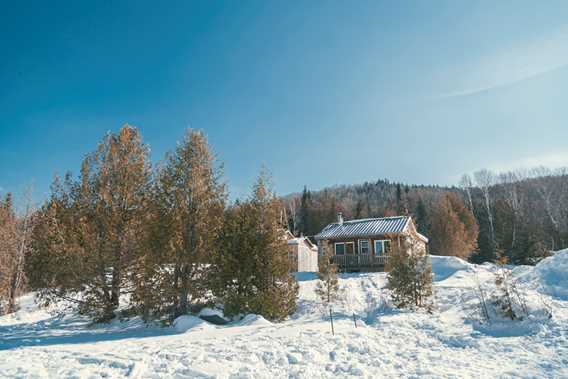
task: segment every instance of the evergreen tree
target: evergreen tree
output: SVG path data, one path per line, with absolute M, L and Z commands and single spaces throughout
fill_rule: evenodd
M 398 214 L 403 214 L 404 206 L 403 201 L 403 197 L 401 185 L 399 182 L 396 186 L 396 207 Z
M 282 226 L 279 222 L 279 215 L 281 206 L 280 202 L 272 190 L 271 177 L 264 171 L 259 177 L 254 187 L 251 202 L 257 222 L 257 232 L 259 237 L 260 267 L 259 286 L 260 294 L 252 310 L 272 320 L 281 320 L 293 312 L 296 308 L 296 300 L 299 288 L 295 279 L 290 273 L 287 242 L 282 236 Z
M 13 197 L 12 193 L 7 193 L 3 201 L 0 201 L 0 207 L 9 213 L 6 214 L 10 215 L 14 215 L 15 216 L 13 204 Z
M 550 251 L 546 246 L 538 232 L 538 230 L 535 226 L 529 225 L 522 229 L 522 233 L 519 242 L 514 254 L 511 258 L 512 263 L 522 265 L 533 265 L 550 255 Z
M 133 292 L 130 300 L 131 304 L 131 310 L 142 316 L 145 321 L 171 314 L 173 309 L 172 302 L 171 285 L 166 285 L 172 277 L 168 267 L 171 263 L 168 249 L 163 248 L 169 243 L 169 230 L 167 229 L 170 225 L 166 222 L 166 218 L 158 198 L 159 192 L 155 181 L 147 198 L 149 198 L 144 216 L 144 225 L 138 236 L 140 240 L 137 258 L 133 263 L 131 271 L 131 277 Z
M 429 236 L 431 235 L 430 230 L 430 226 L 428 214 L 423 199 L 419 198 L 417 203 L 415 212 L 414 214 L 414 218 L 418 232 L 424 235 Z
M 329 314 L 332 332 L 334 334 L 332 304 L 339 298 L 339 287 L 337 275 L 337 266 L 331 263 L 330 257 L 327 253 L 319 261 L 319 270 L 317 275 L 319 280 L 315 288 L 315 292 L 323 303 L 329 310 Z
M 301 235 L 310 235 L 313 229 L 312 220 L 312 208 L 311 194 L 305 185 L 304 187 L 300 201 L 299 218 L 299 228 Z
M 497 258 L 496 248 L 497 249 L 495 241 L 492 237 L 491 227 L 488 220 L 485 207 L 478 207 L 480 208 L 476 211 L 477 219 L 479 230 L 477 242 L 478 248 L 477 252 L 471 256 L 471 261 L 475 263 L 492 262 L 496 262 Z
M 79 206 L 78 195 L 78 185 L 67 175 L 65 181 L 61 182 L 57 176 L 52 184 L 50 198 L 38 212 L 38 221 L 33 230 L 31 251 L 26 260 L 26 271 L 31 289 L 37 291 L 38 299 L 45 305 L 65 300 L 81 313 L 90 315 L 98 320 L 112 317 L 107 312 L 112 312 L 111 297 L 106 266 L 104 240 L 98 236 L 103 231 L 95 228 L 95 224 Z
M 284 229 L 279 217 L 281 205 L 271 189 L 269 177 L 263 173 L 255 184 L 252 197 L 249 201 L 237 205 L 227 212 L 225 225 L 221 234 L 220 250 L 216 265 L 216 283 L 214 287 L 215 294 L 225 303 L 225 314 L 229 316 L 250 312 L 260 314 L 271 320 L 282 320 L 295 310 L 298 291 L 298 284 L 290 273 L 287 244 L 284 234 Z
M 188 130 L 182 143 L 178 145 L 174 153 L 168 154 L 166 165 L 158 172 L 156 201 L 165 242 L 160 250 L 164 260 L 172 265 L 172 270 L 163 274 L 159 288 L 164 297 L 163 301 L 172 305 L 170 314 L 174 318 L 188 312 L 191 301 L 201 298 L 207 292 L 205 286 L 209 268 L 217 247 L 216 241 L 221 228 L 226 198 L 225 186 L 222 180 L 222 169 L 216 165 L 214 156 L 204 134 L 198 131 Z
M 131 282 L 132 265 L 140 252 L 140 232 L 143 228 L 146 200 L 151 177 L 151 167 L 148 160 L 148 147 L 143 144 L 138 130 L 127 125 L 116 134 L 108 134 L 100 144 L 95 152 L 87 156 L 82 165 L 80 180 L 75 183 L 69 174 L 63 183 L 57 181 L 53 184 L 51 198 L 39 213 L 40 221 L 34 231 L 33 249 L 27 267 L 31 277 L 30 282 L 46 302 L 64 299 L 76 304 L 80 312 L 88 314 L 102 322 L 114 317 L 122 294 L 129 292 L 126 285 Z
M 363 218 L 362 214 L 363 210 L 363 205 L 361 200 L 356 201 L 356 205 L 354 211 L 354 217 L 355 219 L 359 219 Z
M 258 292 L 256 283 L 257 273 L 260 269 L 258 255 L 256 248 L 256 238 L 257 222 L 253 219 L 254 213 L 251 202 L 237 203 L 225 212 L 224 222 L 219 237 L 219 250 L 215 260 L 214 271 L 212 278 L 212 286 L 214 294 L 220 299 L 224 306 L 224 315 L 231 316 L 242 314 L 250 311 L 254 299 Z
M 319 261 L 319 270 L 317 274 L 319 281 L 316 287 L 315 291 L 318 296 L 325 305 L 330 306 L 338 298 L 339 287 L 337 275 L 337 266 L 331 263 L 329 255 L 325 254 Z
M 391 298 L 395 306 L 399 308 L 407 308 L 420 307 L 429 309 L 431 306 L 431 297 L 433 293 L 432 286 L 432 269 L 430 260 L 428 255 L 419 252 L 411 240 L 403 239 L 400 244 L 393 244 L 389 265 L 388 282 L 388 287 L 391 292 Z

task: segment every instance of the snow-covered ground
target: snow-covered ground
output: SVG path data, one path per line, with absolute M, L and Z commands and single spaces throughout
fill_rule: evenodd
M 62 377 L 85 378 L 114 377 L 155 378 L 323 378 L 366 377 L 370 378 L 427 377 L 500 377 L 555 378 L 568 377 L 568 250 L 540 263 L 537 267 L 517 267 L 513 273 L 522 289 L 527 291 L 527 304 L 534 315 L 522 321 L 483 324 L 473 321 L 477 302 L 474 292 L 477 281 L 488 288 L 493 284 L 494 265 L 472 265 L 455 258 L 433 257 L 436 310 L 432 313 L 393 310 L 388 304 L 385 273 L 341 275 L 340 283 L 344 290 L 341 303 L 335 306 L 335 336 L 331 335 L 329 322 L 314 293 L 316 282 L 312 274 L 299 274 L 301 288 L 298 312 L 285 322 L 273 324 L 254 314 L 225 326 L 215 326 L 192 316 L 179 320 L 173 328 L 147 327 L 137 320 L 92 327 L 85 319 L 75 316 L 55 317 L 35 306 L 32 294 L 21 298 L 22 309 L 16 314 L 0 317 L 0 377 Z M 547 319 L 539 309 L 545 306 L 552 310 L 553 318 Z

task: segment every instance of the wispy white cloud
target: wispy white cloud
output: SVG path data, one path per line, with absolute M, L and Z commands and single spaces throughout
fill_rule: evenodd
M 550 35 L 543 36 L 516 46 L 501 49 L 499 52 L 483 58 L 467 67 L 463 70 L 464 76 L 455 81 L 457 89 L 443 94 L 437 98 L 442 99 L 469 96 L 513 85 L 554 71 L 568 66 L 568 28 L 563 28 Z
M 563 63 L 556 66 L 549 67 L 541 69 L 541 71 L 536 71 L 528 73 L 526 76 L 514 78 L 509 80 L 478 87 L 474 88 L 470 88 L 458 91 L 447 93 L 440 96 L 440 99 L 463 97 L 470 96 L 502 88 L 505 88 L 522 82 L 528 80 L 542 76 L 546 74 L 565 67 L 568 67 L 568 63 Z

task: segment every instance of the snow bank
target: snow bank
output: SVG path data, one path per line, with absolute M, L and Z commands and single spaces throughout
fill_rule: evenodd
M 474 272 L 474 265 L 471 264 L 459 258 L 451 256 L 438 256 L 432 255 L 431 258 L 432 266 L 432 270 L 434 274 L 434 281 L 441 281 L 453 276 L 456 272 L 461 271 L 470 272 Z
M 560 250 L 553 253 L 553 254 L 557 254 L 555 255 L 559 254 L 568 253 L 568 249 L 562 249 L 564 250 Z
M 208 308 L 206 307 L 201 310 L 198 315 L 199 317 L 204 316 L 208 317 L 209 316 L 217 316 L 223 318 L 224 318 L 224 314 L 223 314 L 222 310 L 214 308 Z
M 263 316 L 254 314 L 247 314 L 243 319 L 238 322 L 240 326 L 265 326 L 272 325 L 272 323 L 264 318 Z
M 19 309 L 14 313 L 2 316 L 0 316 L 0 325 L 16 325 L 20 324 L 40 322 L 50 317 L 50 315 L 46 309 L 39 309 L 35 303 L 35 293 L 30 293 L 20 297 L 18 300 L 18 305 Z
M 174 319 L 173 326 L 176 331 L 180 333 L 184 333 L 190 330 L 202 330 L 214 327 L 198 317 L 190 315 L 184 315 Z
M 531 284 L 547 294 L 562 300 L 568 300 L 568 250 L 562 250 L 547 258 L 538 263 L 533 269 L 523 274 L 519 275 L 519 280 L 524 283 Z
M 484 323 L 472 323 L 473 329 L 483 334 L 497 338 L 508 337 L 515 337 L 530 336 L 538 333 L 541 329 L 543 320 L 538 320 L 529 319 L 525 320 L 515 321 L 507 320 L 495 321 Z

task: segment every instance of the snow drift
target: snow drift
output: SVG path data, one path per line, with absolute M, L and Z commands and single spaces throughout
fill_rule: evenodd
M 265 326 L 272 325 L 272 323 L 264 318 L 264 317 L 259 315 L 253 314 L 247 314 L 243 319 L 238 322 L 238 325 L 245 326 Z
M 519 276 L 519 281 L 523 282 L 533 287 L 538 289 L 542 292 L 562 300 L 568 300 L 568 249 L 557 252 L 550 257 L 546 258 L 540 262 L 532 269 L 527 270 Z
M 447 256 L 438 256 L 432 255 L 431 258 L 432 266 L 432 270 L 434 274 L 434 281 L 441 281 L 446 279 L 454 275 L 459 271 L 474 272 L 474 265 L 471 264 L 457 257 Z
M 210 328 L 214 328 L 212 325 L 201 319 L 201 318 L 189 315 L 183 315 L 175 319 L 172 326 L 176 331 L 180 333 L 184 333 L 190 330 L 204 330 Z

